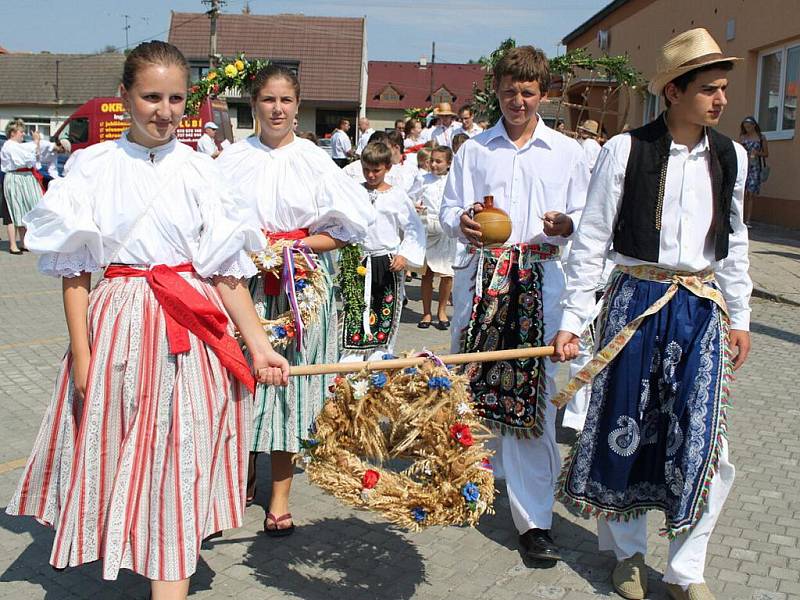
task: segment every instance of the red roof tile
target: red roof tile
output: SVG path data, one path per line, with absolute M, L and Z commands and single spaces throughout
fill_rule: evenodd
M 299 62 L 299 75 L 303 99 L 309 100 L 359 103 L 364 27 L 364 18 L 313 17 L 291 14 L 261 15 L 227 14 L 221 13 L 217 23 L 218 53 L 228 57 L 244 52 L 248 57 L 270 59 L 276 61 Z M 172 12 L 168 41 L 175 45 L 191 60 L 207 60 L 209 49 L 210 21 L 204 13 L 180 13 Z
M 454 109 L 472 101 L 473 81 L 482 87 L 485 73 L 479 64 L 439 63 L 422 68 L 415 62 L 370 61 L 368 67 L 368 79 L 367 108 L 405 109 L 415 107 L 430 106 L 431 84 L 431 69 L 433 69 L 433 91 L 435 92 L 443 86 L 455 97 L 453 101 Z M 379 96 L 389 84 L 402 96 L 399 102 L 387 102 L 379 100 Z

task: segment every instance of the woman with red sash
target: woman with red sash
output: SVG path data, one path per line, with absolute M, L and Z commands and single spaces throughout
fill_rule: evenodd
M 336 362 L 338 358 L 336 310 L 330 276 L 330 252 L 348 243 L 360 243 L 376 218 L 366 190 L 347 177 L 321 148 L 293 134 L 292 125 L 300 103 L 299 81 L 290 70 L 271 65 L 259 72 L 251 84 L 252 106 L 259 124 L 259 134 L 227 147 L 216 161 L 232 186 L 240 186 L 239 193 L 257 213 L 258 224 L 274 244 L 281 238 L 294 240 L 292 256 L 313 256 L 314 264 L 324 273 L 326 285 L 313 323 L 298 323 L 296 317 L 289 333 L 284 326 L 271 328 L 271 334 L 280 337 L 293 333 L 297 335 L 283 350 L 290 364 Z M 288 506 L 293 469 L 292 458 L 298 451 L 324 401 L 330 378 L 318 377 L 294 377 L 286 388 L 258 386 L 256 391 L 252 451 L 271 453 L 272 489 L 265 526 L 267 534 L 273 536 L 289 535 L 295 528 Z M 295 314 L 302 290 L 293 291 L 295 283 L 285 269 L 281 282 L 273 277 L 259 277 L 251 281 L 251 291 L 259 316 L 270 321 L 290 310 Z M 255 459 L 253 455 L 249 497 L 255 496 Z
M 0 168 L 4 172 L 3 185 L 6 206 L 3 207 L 3 218 L 6 222 L 9 239 L 9 253 L 19 255 L 26 249 L 17 245 L 17 234 L 22 241 L 26 233 L 23 224 L 23 216 L 35 206 L 42 197 L 44 188 L 43 177 L 36 167 L 40 152 L 40 135 L 37 130 L 33 132 L 33 141 L 24 143 L 24 122 L 18 118 L 9 122 L 6 127 L 7 141 L 0 150 Z
M 126 58 L 120 93 L 131 117 L 131 129 L 118 140 L 93 145 L 81 152 L 68 176 L 54 183 L 40 204 L 25 217 L 28 247 L 41 255 L 39 271 L 63 278 L 63 295 L 70 342 L 47 412 L 16 492 L 7 509 L 9 514 L 33 516 L 56 529 L 51 562 L 58 569 L 103 559 L 103 578 L 115 580 L 123 567 L 150 579 L 153 600 L 185 598 L 203 539 L 219 531 L 243 524 L 252 394 L 256 378 L 260 384 L 286 384 L 289 364 L 271 348 L 242 280 L 257 271 L 246 252 L 262 247 L 265 239 L 239 204 L 225 192 L 215 161 L 176 141 L 174 133 L 185 110 L 188 65 L 176 47 L 156 41 L 139 45 Z M 233 336 L 235 323 L 253 359 L 251 368 Z M 91 273 L 104 270 L 106 276 L 89 292 Z

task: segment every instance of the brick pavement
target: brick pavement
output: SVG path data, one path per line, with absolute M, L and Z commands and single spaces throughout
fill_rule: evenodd
M 614 597 L 608 580 L 613 558 L 597 552 L 594 522 L 574 518 L 559 506 L 553 534 L 564 549 L 565 561 L 550 569 L 529 568 L 521 562 L 504 492 L 496 498 L 497 515 L 483 519 L 478 529 L 436 528 L 416 535 L 400 532 L 367 513 L 350 510 L 309 485 L 302 474 L 296 478 L 293 507 L 300 528 L 293 537 L 278 542 L 258 534 L 264 512 L 257 506 L 248 509 L 246 525 L 207 546 L 193 581 L 191 598 L 302 599 L 323 600 L 478 598 L 577 600 Z M 734 386 L 734 406 L 730 414 L 731 455 L 738 472 L 735 486 L 709 546 L 707 577 L 719 600 L 786 600 L 800 597 L 800 500 L 797 493 L 800 483 L 797 393 L 795 379 L 800 369 L 800 323 L 795 306 L 755 299 L 753 324 L 754 352 Z M 0 416 L 0 507 L 11 494 L 21 470 L 12 461 L 28 455 L 66 342 L 58 282 L 36 275 L 32 256 L 11 257 L 0 243 Z M 96 564 L 58 573 L 46 566 L 53 534 L 32 520 L 0 516 L 0 598 L 64 600 L 76 598 L 147 598 L 147 582 L 126 572 L 114 583 L 101 582 Z M 400 349 L 426 346 L 440 352 L 447 346 L 447 335 L 434 329 L 423 331 L 413 327 L 419 315 L 418 288 L 411 286 L 412 299 L 401 330 Z M 651 552 L 647 559 L 653 599 L 665 597 L 659 579 L 665 565 L 666 543 L 656 534 L 660 521 L 656 514 L 651 515 Z M 776 289 L 782 281 L 764 280 Z M 758 248 L 784 252 L 773 245 Z M 268 489 L 265 473 L 260 488 Z

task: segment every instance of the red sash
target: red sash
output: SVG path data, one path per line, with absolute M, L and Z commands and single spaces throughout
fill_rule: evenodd
M 23 168 L 17 169 L 13 172 L 31 172 L 35 178 L 38 182 L 41 188 L 43 193 L 46 191 L 43 175 L 41 173 L 38 169 L 27 167 L 29 168 Z
M 105 272 L 105 278 L 128 277 L 144 277 L 165 314 L 167 336 L 171 354 L 180 354 L 190 350 L 189 330 L 214 351 L 223 366 L 253 394 L 255 383 L 252 371 L 235 339 L 227 333 L 228 317 L 180 276 L 179 272 L 195 272 L 191 264 L 181 264 L 176 266 L 157 265 L 148 270 L 138 269 L 123 265 L 110 265 Z
M 264 232 L 270 246 L 277 240 L 299 240 L 309 236 L 309 229 L 297 229 L 292 231 L 282 232 Z M 277 274 L 269 273 L 263 273 L 264 285 L 264 291 L 267 296 L 279 296 L 281 289 L 280 285 L 281 281 Z

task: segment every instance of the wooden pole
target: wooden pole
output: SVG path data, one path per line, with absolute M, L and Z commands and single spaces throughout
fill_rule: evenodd
M 425 356 L 375 361 L 336 363 L 294 366 L 290 368 L 290 376 L 297 376 L 356 373 L 366 369 L 371 371 L 390 370 L 420 366 L 426 361 L 431 359 Z M 437 356 L 439 360 L 448 365 L 463 364 L 475 362 L 486 362 L 532 358 L 551 356 L 555 349 L 551 346 L 537 347 L 473 353 L 465 353 Z

